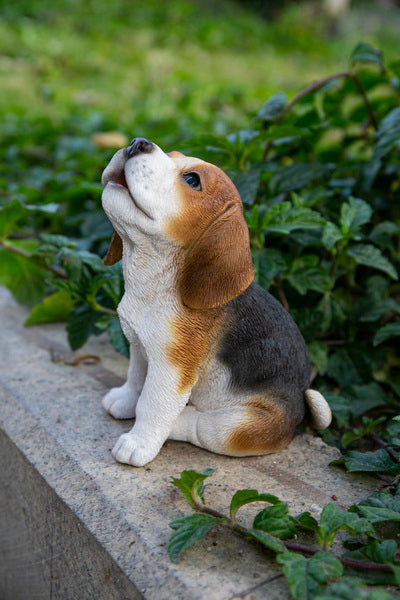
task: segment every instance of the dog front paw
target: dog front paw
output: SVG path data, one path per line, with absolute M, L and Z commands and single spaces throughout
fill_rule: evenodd
M 139 467 L 143 466 L 155 458 L 161 448 L 152 446 L 148 441 L 137 436 L 131 433 L 127 433 L 120 436 L 112 451 L 113 456 L 118 462 L 132 465 L 133 466 Z
M 112 388 L 104 397 L 102 403 L 105 410 L 112 416 L 117 419 L 130 419 L 135 417 L 135 413 L 137 398 L 132 390 L 125 384 L 120 387 Z

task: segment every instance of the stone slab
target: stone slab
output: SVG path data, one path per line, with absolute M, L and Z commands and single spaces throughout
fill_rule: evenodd
M 208 537 L 185 553 L 177 566 L 169 561 L 166 548 L 171 531 L 167 523 L 192 512 L 181 495 L 169 482 L 184 469 L 203 470 L 210 467 L 216 470 L 205 495 L 214 507 L 226 513 L 233 491 L 249 487 L 274 494 L 289 502 L 293 514 L 306 510 L 316 512 L 334 496 L 339 507 L 346 507 L 375 491 L 375 480 L 367 476 L 348 474 L 327 464 L 338 456 L 336 451 L 311 434 L 298 435 L 288 449 L 274 455 L 238 459 L 216 455 L 182 442 L 167 441 L 158 457 L 145 468 L 136 468 L 115 463 L 110 451 L 118 436 L 132 427 L 132 422 L 114 420 L 102 411 L 101 398 L 109 388 L 122 383 L 128 361 L 113 351 L 106 337 L 94 338 L 76 354 L 94 354 L 100 361 L 92 366 L 69 366 L 71 356 L 62 323 L 23 327 L 28 311 L 14 302 L 6 290 L 0 288 L 0 461 L 0 600 L 16 600 L 30 598 L 74 599 L 78 598 L 171 600 L 223 600 L 281 572 L 276 565 L 266 560 L 263 551 L 226 530 Z M 280 578 L 251 593 L 252 598 L 274 600 L 290 598 L 284 579 Z M 242 523 L 250 524 L 252 515 L 261 507 L 249 506 L 242 509 Z

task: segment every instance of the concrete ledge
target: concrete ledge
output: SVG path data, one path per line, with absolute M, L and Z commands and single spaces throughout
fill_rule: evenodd
M 218 537 L 212 535 L 186 553 L 180 565 L 170 563 L 166 550 L 170 533 L 169 522 L 192 511 L 168 480 L 185 469 L 203 470 L 209 466 L 217 470 L 211 481 L 212 505 L 226 512 L 232 493 L 237 489 L 249 487 L 274 494 L 289 502 L 293 513 L 309 510 L 315 511 L 336 496 L 338 505 L 344 508 L 374 491 L 374 478 L 348 474 L 326 465 L 337 456 L 336 450 L 324 445 L 320 439 L 309 435 L 298 437 L 287 450 L 271 456 L 239 459 L 218 456 L 181 442 L 167 442 L 160 454 L 148 467 L 138 469 L 114 463 L 110 450 L 118 436 L 131 427 L 131 422 L 119 422 L 104 414 L 100 398 L 112 385 L 119 385 L 126 371 L 127 361 L 115 353 L 104 338 L 93 339 L 79 354 L 95 354 L 102 360 L 95 366 L 70 367 L 64 362 L 70 355 L 62 324 L 23 328 L 27 310 L 16 305 L 5 290 L 0 289 L 1 338 L 0 345 L 0 481 L 0 596 L 1 600 L 52 599 L 196 599 L 225 599 L 280 571 L 275 565 L 266 561 L 263 552 L 226 531 Z M 282 599 L 290 597 L 284 580 L 279 579 L 252 594 L 254 598 Z M 249 522 L 254 506 L 243 509 L 243 522 Z

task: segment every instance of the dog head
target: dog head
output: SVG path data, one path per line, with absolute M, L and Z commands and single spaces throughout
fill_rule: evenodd
M 105 259 L 106 264 L 115 264 L 122 256 L 122 240 L 135 240 L 138 231 L 143 235 L 156 237 L 174 246 L 182 256 L 177 281 L 178 290 L 183 304 L 196 309 L 211 308 L 224 304 L 244 291 L 251 283 L 254 277 L 250 252 L 248 228 L 243 217 L 240 197 L 234 185 L 224 172 L 214 165 L 196 158 L 188 157 L 178 152 L 165 153 L 156 145 L 143 138 L 135 138 L 129 147 L 119 150 L 104 171 L 102 177 L 104 188 L 102 199 L 104 210 L 116 229 Z

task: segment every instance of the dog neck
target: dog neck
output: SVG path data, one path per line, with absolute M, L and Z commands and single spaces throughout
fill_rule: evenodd
M 148 304 L 158 301 L 160 296 L 173 295 L 176 289 L 176 276 L 178 249 L 164 240 L 144 235 L 142 239 L 133 241 L 123 238 L 123 254 L 122 263 L 125 286 L 124 298 L 131 297 L 140 298 Z

